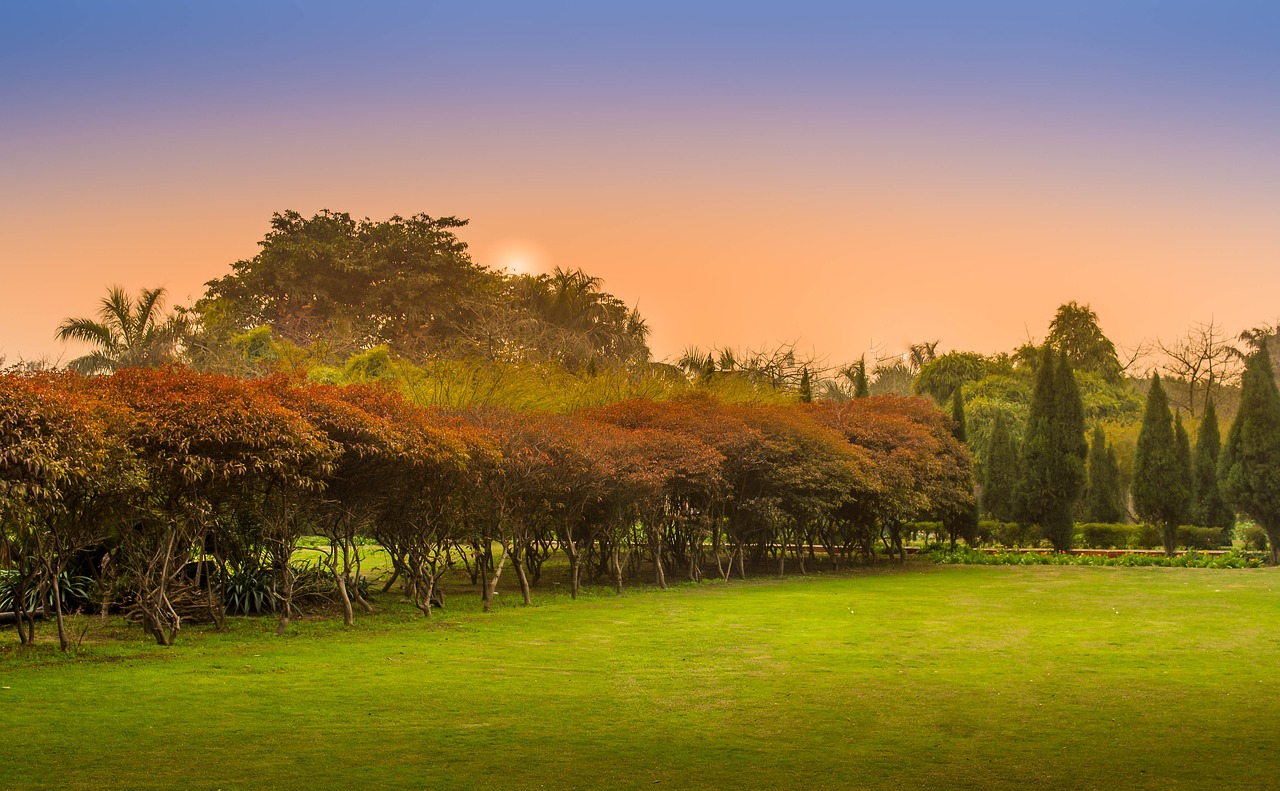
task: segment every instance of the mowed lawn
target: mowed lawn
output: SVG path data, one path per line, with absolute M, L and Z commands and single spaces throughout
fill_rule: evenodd
M 238 619 L 227 634 L 191 628 L 172 650 L 118 642 L 93 646 L 73 663 L 0 652 L 0 788 L 256 789 L 629 788 L 1274 788 L 1280 775 L 1280 571 L 1050 567 L 912 567 L 903 570 L 633 590 L 620 597 L 597 591 L 576 602 L 545 593 L 526 609 L 508 592 L 499 611 L 486 615 L 455 595 L 448 611 L 428 624 L 385 595 L 378 613 L 348 630 L 328 620 L 303 622 L 289 638 L 274 639 L 269 620 Z

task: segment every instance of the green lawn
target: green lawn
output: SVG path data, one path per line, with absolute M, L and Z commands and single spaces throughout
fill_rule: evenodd
M 1072 567 L 917 567 L 896 571 L 628 591 L 623 597 L 591 591 L 576 603 L 546 591 L 527 609 L 510 592 L 489 616 L 455 595 L 446 614 L 427 623 L 387 596 L 350 631 L 329 620 L 306 621 L 287 639 L 273 639 L 269 620 L 237 619 L 228 633 L 186 629 L 173 650 L 118 639 L 92 645 L 74 662 L 16 652 L 12 630 L 1 631 L 0 676 L 0 788 L 256 789 L 391 788 L 1029 788 L 1274 788 L 1280 741 L 1280 570 L 1135 569 Z

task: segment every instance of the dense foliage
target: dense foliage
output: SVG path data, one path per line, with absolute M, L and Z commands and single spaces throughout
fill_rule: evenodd
M 837 565 L 873 559 L 878 540 L 901 552 L 901 526 L 909 520 L 933 518 L 957 526 L 974 510 L 969 450 L 954 436 L 952 422 L 925 399 L 889 396 L 788 405 L 726 403 L 704 392 L 666 400 L 630 399 L 564 414 L 483 407 L 448 409 L 416 406 L 396 389 L 366 384 L 335 386 L 278 376 L 246 380 L 173 366 L 125 370 L 103 377 L 42 373 L 0 375 L 0 535 L 17 597 L 52 589 L 59 620 L 65 609 L 50 581 L 71 570 L 95 576 L 103 610 L 121 608 L 161 644 L 172 644 L 185 619 L 221 619 L 226 612 L 276 612 L 281 634 L 287 628 L 302 575 L 293 554 L 309 535 L 349 623 L 369 603 L 361 582 L 359 546 L 373 541 L 385 549 L 411 600 L 428 616 L 441 597 L 436 583 L 446 569 L 460 565 L 469 570 L 487 606 L 505 569 L 517 574 L 526 604 L 546 558 L 559 549 L 569 558 L 574 593 L 581 579 L 610 579 L 618 588 L 645 568 L 661 586 L 669 577 L 745 576 L 749 569 L 811 563 L 820 548 Z

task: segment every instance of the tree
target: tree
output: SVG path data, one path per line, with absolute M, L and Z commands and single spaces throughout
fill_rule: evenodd
M 1087 305 L 1082 306 L 1073 301 L 1061 306 L 1051 323 L 1046 341 L 1047 345 L 1066 355 L 1073 368 L 1086 372 L 1097 373 L 1109 382 L 1118 383 L 1122 378 L 1123 370 L 1118 358 L 1114 344 L 1101 331 L 1096 313 Z
M 187 328 L 187 322 L 179 316 L 163 315 L 165 288 L 143 289 L 136 299 L 130 298 L 120 286 L 113 286 L 101 301 L 97 320 L 86 318 L 70 318 L 61 323 L 56 334 L 57 340 L 87 343 L 93 348 L 89 353 L 71 361 L 67 367 L 84 374 L 109 373 L 123 368 L 142 367 L 156 367 L 173 359 L 177 352 L 179 343 Z
M 860 358 L 853 372 L 853 398 L 866 398 L 870 396 L 866 367 L 865 356 Z
M 978 381 L 988 374 L 992 366 L 990 361 L 982 355 L 970 352 L 949 352 L 933 359 L 920 369 L 913 384 L 913 389 L 916 394 L 927 393 L 941 403 L 951 398 L 953 392 L 967 384 Z
M 495 312 L 507 314 L 518 322 L 528 318 L 510 334 L 509 345 L 523 353 L 534 351 L 575 371 L 585 366 L 609 364 L 624 366 L 648 362 L 650 355 L 646 340 L 650 330 L 638 312 L 602 289 L 603 280 L 579 270 L 565 270 L 557 267 L 552 274 L 514 276 L 508 283 L 510 300 L 495 305 Z
M 1017 497 L 1019 521 L 1039 525 L 1057 552 L 1070 549 L 1073 536 L 1074 509 L 1085 482 L 1084 466 L 1087 450 L 1083 426 L 1083 409 L 1070 362 L 1065 353 L 1055 354 L 1051 346 L 1045 345 L 1038 371 L 1023 446 L 1022 468 Z
M 1235 522 L 1235 514 L 1224 498 L 1218 480 L 1218 468 L 1221 446 L 1219 427 L 1214 402 L 1210 398 L 1205 405 L 1196 442 L 1193 462 L 1192 503 L 1189 518 L 1191 524 L 1208 527 L 1218 527 L 1223 529 L 1226 543 L 1230 543 L 1231 532 Z
M 1184 459 L 1177 428 L 1158 374 L 1155 374 L 1149 391 L 1136 449 L 1131 490 L 1135 509 L 1139 517 L 1162 529 L 1166 554 L 1173 555 L 1177 544 L 1177 528 L 1184 519 L 1191 501 L 1189 449 Z
M 964 409 L 964 402 L 962 388 L 958 386 L 953 390 L 951 409 L 951 417 L 953 425 L 952 432 L 956 439 L 963 443 L 967 441 L 967 427 Z
M 813 396 L 810 375 L 807 365 L 803 370 L 798 389 L 798 400 L 802 403 L 811 403 L 813 400 Z
M 1114 449 L 1108 445 L 1102 426 L 1095 426 L 1088 459 L 1088 480 L 1084 497 L 1084 521 L 1095 523 L 1117 523 L 1123 521 L 1125 513 L 1118 466 Z
M 1267 339 L 1263 339 L 1248 357 L 1242 379 L 1240 408 L 1230 430 L 1220 458 L 1219 476 L 1224 494 L 1237 511 L 1247 514 L 1268 533 L 1272 564 L 1280 564 L 1280 392 L 1277 388 L 1270 358 Z
M 207 329 L 238 334 L 266 323 L 277 336 L 305 347 L 322 338 L 351 352 L 387 343 L 396 353 L 413 355 L 448 346 L 466 335 L 462 330 L 474 317 L 478 308 L 498 295 L 502 276 L 472 262 L 454 230 L 466 226 L 466 220 L 420 214 L 405 218 L 395 215 L 384 221 L 354 220 L 349 214 L 325 210 L 308 219 L 293 211 L 272 214 L 271 227 L 255 257 L 232 264 L 232 273 L 207 284 L 207 293 L 193 308 Z M 218 316 L 216 329 L 203 319 Z
M 1016 490 L 1018 482 L 1018 449 L 1003 413 L 997 413 L 995 418 L 983 468 L 984 474 L 981 500 L 982 510 L 994 519 L 1005 522 L 1013 521 L 1016 517 Z
M 1157 345 L 1165 357 L 1163 368 L 1169 377 L 1185 386 L 1185 400 L 1182 404 L 1193 417 L 1197 414 L 1197 392 L 1202 390 L 1205 406 L 1214 398 L 1214 391 L 1224 384 L 1234 382 L 1239 373 L 1240 352 L 1228 343 L 1220 325 L 1211 319 L 1196 324 L 1181 337 L 1168 344 L 1157 340 Z

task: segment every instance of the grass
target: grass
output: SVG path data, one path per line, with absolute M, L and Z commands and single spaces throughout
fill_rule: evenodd
M 482 615 L 471 598 L 451 597 L 447 611 L 428 623 L 388 595 L 351 630 L 330 619 L 305 620 L 289 638 L 272 639 L 269 619 L 234 619 L 229 630 L 186 629 L 172 650 L 146 646 L 133 630 L 87 646 L 79 658 L 62 661 L 49 649 L 0 652 L 1 788 L 253 789 L 396 788 L 1026 788 L 1272 788 L 1280 740 L 1280 570 L 1047 567 L 936 567 L 920 564 L 896 571 L 632 590 L 621 597 L 593 589 L 575 603 L 560 593 L 540 592 L 529 609 L 508 592 L 497 612 Z

